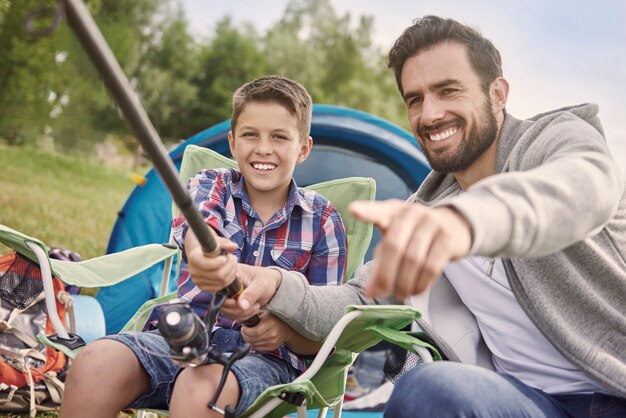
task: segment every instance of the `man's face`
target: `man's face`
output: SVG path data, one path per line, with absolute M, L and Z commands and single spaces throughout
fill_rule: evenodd
M 498 126 L 489 95 L 482 88 L 480 80 L 472 69 L 464 46 L 450 42 L 444 42 L 408 59 L 403 66 L 401 77 L 405 102 L 412 131 L 420 143 L 433 170 L 440 172 L 453 173 L 466 170 L 496 141 Z
M 252 102 L 247 105 L 240 115 L 234 132 L 230 131 L 228 137 L 231 152 L 244 176 L 246 189 L 251 201 L 255 201 L 262 196 L 265 199 L 285 199 L 295 167 L 306 159 L 311 149 L 312 141 L 310 137 L 301 140 L 296 119 L 286 108 L 276 102 Z

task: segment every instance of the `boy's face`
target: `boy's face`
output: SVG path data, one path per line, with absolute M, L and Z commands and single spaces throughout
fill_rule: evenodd
M 309 155 L 313 141 L 310 136 L 301 141 L 296 118 L 290 114 L 288 110 L 281 105 L 273 102 L 250 102 L 239 115 L 235 131 L 229 131 L 228 138 L 231 152 L 237 162 L 245 180 L 246 190 L 252 202 L 258 201 L 258 197 L 262 195 L 264 199 L 285 199 L 287 194 L 296 164 L 303 162 Z

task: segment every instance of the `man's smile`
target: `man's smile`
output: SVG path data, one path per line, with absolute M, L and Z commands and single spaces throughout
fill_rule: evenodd
M 426 132 L 425 137 L 431 141 L 441 141 L 450 137 L 455 134 L 459 131 L 459 127 L 454 127 L 444 130 L 443 132 L 435 133 L 427 133 Z

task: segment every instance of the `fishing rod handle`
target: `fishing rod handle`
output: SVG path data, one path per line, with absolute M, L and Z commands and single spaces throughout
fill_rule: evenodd
M 227 286 L 218 292 L 222 293 L 228 298 L 238 298 L 245 288 L 239 279 L 237 277 Z M 200 243 L 202 247 L 205 254 L 210 257 L 213 257 L 224 254 L 217 245 L 215 240 L 213 240 L 214 246 L 213 251 L 208 252 L 205 246 Z M 260 321 L 260 317 L 256 314 L 240 323 L 245 326 L 249 327 L 253 327 L 257 325 Z M 210 232 L 207 227 L 207 233 L 213 238 Z

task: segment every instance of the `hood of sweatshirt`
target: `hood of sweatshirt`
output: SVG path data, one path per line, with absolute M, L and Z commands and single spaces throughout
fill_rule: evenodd
M 518 119 L 507 113 L 498 138 L 496 164 L 496 173 L 505 172 L 508 164 L 512 149 L 523 139 L 529 143 L 547 126 L 565 113 L 576 116 L 590 124 L 604 137 L 604 132 L 598 117 L 599 107 L 595 104 L 582 104 L 565 107 L 536 115 L 523 121 Z M 442 199 L 459 194 L 460 187 L 453 174 L 431 171 L 417 191 L 408 200 L 431 206 L 438 204 Z

